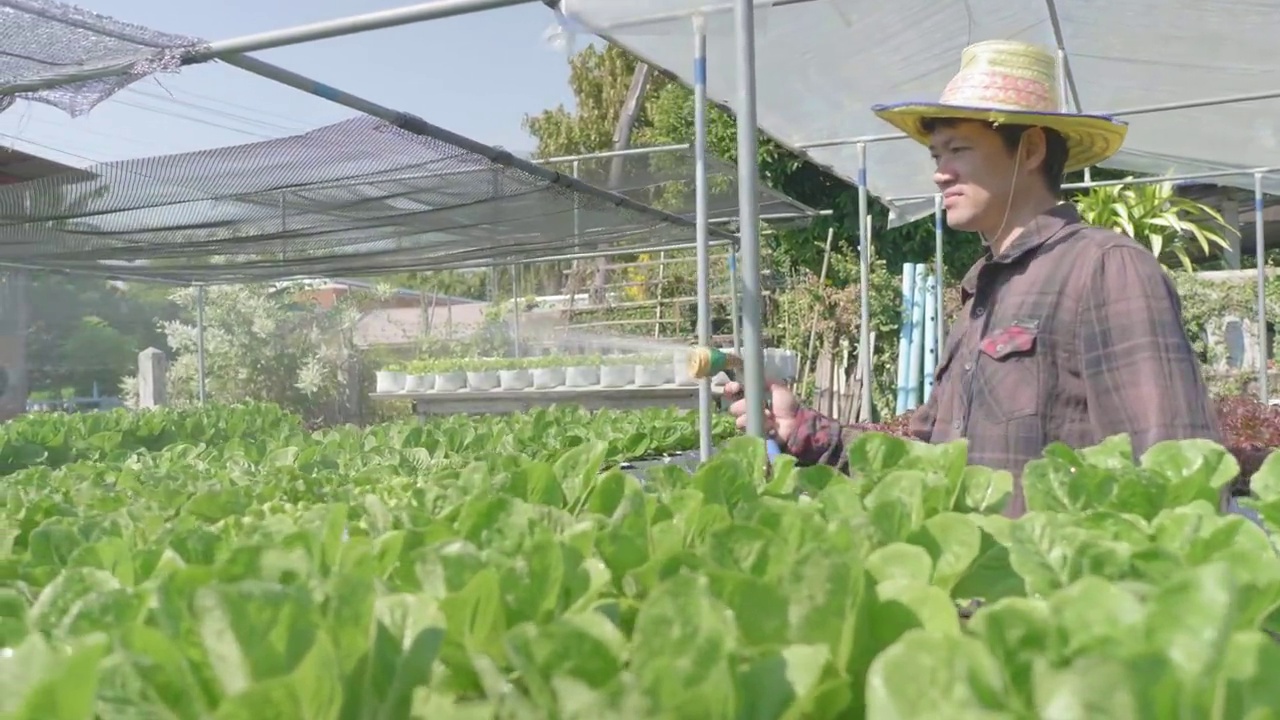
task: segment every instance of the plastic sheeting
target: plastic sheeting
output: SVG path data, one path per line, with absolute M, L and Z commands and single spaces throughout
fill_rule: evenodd
M 46 0 L 0 0 L 0 93 L 0 112 L 11 105 L 16 96 L 54 106 L 74 117 L 87 112 L 103 100 L 132 83 L 153 73 L 174 70 L 180 66 L 183 52 L 206 44 L 199 39 L 156 31 L 126 23 L 70 5 Z M 47 85 L 58 82 L 58 86 L 32 92 L 13 93 L 5 88 L 32 81 Z M 113 75 L 97 77 L 112 69 L 124 71 Z
M 895 131 L 869 112 L 874 103 L 936 99 L 958 67 L 961 50 L 970 43 L 991 39 L 1018 39 L 1056 49 L 1055 12 L 1077 99 L 1084 111 L 1103 112 L 1280 90 L 1280 55 L 1273 50 L 1280 33 L 1280 3 L 1261 0 L 960 0 L 783 0 L 756 3 L 758 119 L 762 130 L 791 148 L 828 140 L 889 134 Z M 1133 115 L 1125 150 L 1103 166 L 1144 173 L 1169 174 L 1280 166 L 1280 99 Z M 559 9 L 568 20 L 606 38 L 692 85 L 693 15 L 704 12 L 708 39 L 708 93 L 712 101 L 737 109 L 737 75 L 732 2 L 725 0 L 561 0 Z M 867 145 L 868 191 L 889 203 L 898 223 L 932 213 L 933 200 L 891 200 L 935 192 L 929 153 L 907 139 Z M 857 178 L 857 147 L 851 145 L 806 150 L 810 157 L 852 183 Z M 1252 189 L 1253 177 L 1243 174 L 1215 181 Z M 1280 179 L 1272 175 L 1263 183 L 1269 192 L 1280 192 Z

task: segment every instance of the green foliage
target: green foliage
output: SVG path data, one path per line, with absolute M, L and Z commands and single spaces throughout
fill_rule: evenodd
M 84 397 L 90 395 L 96 382 L 102 393 L 112 394 L 122 378 L 136 369 L 136 354 L 147 347 L 168 348 L 157 323 L 176 319 L 182 310 L 167 299 L 168 288 L 131 284 L 125 288 L 102 279 L 33 273 L 28 292 L 29 322 L 27 340 L 28 373 L 31 391 L 59 394 L 67 387 Z
M 343 413 L 340 399 L 349 396 L 349 366 L 355 359 L 351 335 L 365 295 L 357 292 L 345 295 L 329 310 L 297 299 L 304 286 L 238 285 L 205 288 L 204 337 L 206 390 L 208 399 L 217 403 L 272 402 L 313 419 L 332 418 Z M 169 402 L 179 407 L 198 403 L 198 337 L 194 322 L 173 320 L 160 324 L 172 353 L 167 378 Z M 174 292 L 171 299 L 186 311 L 184 317 L 195 318 L 196 289 L 186 288 Z M 122 395 L 129 399 L 136 397 L 136 378 L 128 377 L 122 384 Z
M 700 718 L 928 720 L 943 718 L 1264 718 L 1280 706 L 1273 670 L 1280 661 L 1280 560 L 1264 531 L 1240 517 L 1220 517 L 1213 504 L 1236 470 L 1232 456 L 1209 442 L 1161 443 L 1135 461 L 1123 436 L 1084 450 L 1053 446 L 1023 474 L 1030 514 L 1012 521 L 998 515 L 1013 489 L 1009 474 L 967 465 L 964 442 L 934 446 L 868 433 L 849 448 L 852 477 L 782 459 L 766 473 L 763 443 L 740 437 L 693 473 L 667 465 L 640 479 L 611 466 L 630 451 L 697 441 L 692 416 L 662 412 L 587 414 L 556 408 L 500 420 L 464 418 L 306 433 L 296 419 L 269 407 L 25 419 L 0 429 L 0 467 L 6 468 L 0 626 L 1 711 L 16 720 L 176 717 L 263 720 L 457 718 Z M 1280 461 L 1274 455 L 1255 475 L 1256 508 L 1270 530 L 1280 530 Z M 982 604 L 967 621 L 956 610 Z
M 1231 244 L 1225 233 L 1238 234 L 1234 228 L 1227 228 L 1221 215 L 1214 209 L 1202 203 L 1176 195 L 1172 182 L 1094 187 L 1076 197 L 1075 202 L 1084 221 L 1091 225 L 1113 229 L 1147 245 L 1155 256 L 1163 262 L 1178 262 L 1188 273 L 1194 269 L 1192 253 L 1202 258 L 1217 250 L 1229 250 Z

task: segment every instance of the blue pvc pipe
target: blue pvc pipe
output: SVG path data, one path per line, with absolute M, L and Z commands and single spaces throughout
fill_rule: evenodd
M 939 347 L 936 329 L 938 320 L 938 305 L 936 301 L 938 293 L 937 277 L 931 273 L 926 280 L 925 291 L 924 349 L 923 388 L 923 401 L 927 403 L 930 397 L 934 384 L 934 374 L 937 368 Z
M 915 274 L 913 264 L 904 264 L 902 270 L 902 292 L 903 296 L 899 340 L 899 359 L 896 385 L 897 389 L 896 414 L 903 414 L 908 408 L 910 394 L 909 375 L 909 363 L 911 355 L 911 343 L 912 339 L 911 324 Z
M 908 410 L 916 408 L 920 402 L 921 379 L 923 369 L 926 274 L 927 269 L 925 264 L 915 264 L 913 268 L 914 276 L 911 315 L 911 352 L 908 370 Z

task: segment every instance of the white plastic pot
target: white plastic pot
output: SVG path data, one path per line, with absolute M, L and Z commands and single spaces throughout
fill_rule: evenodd
M 467 383 L 467 374 L 462 371 L 452 371 L 438 374 L 437 373 L 433 389 L 438 392 L 455 392 L 464 389 Z
M 607 388 L 616 388 L 629 386 L 635 383 L 636 377 L 636 366 L 632 364 L 620 364 L 618 365 L 601 365 L 600 370 L 600 386 Z
M 376 392 L 381 393 L 391 393 L 404 391 L 407 378 L 406 374 L 402 372 L 390 371 L 376 371 Z
M 552 389 L 560 387 L 564 385 L 566 381 L 566 372 L 564 368 L 539 368 L 532 371 L 532 384 L 535 389 Z
M 513 370 L 505 370 L 499 371 L 500 386 L 502 390 L 512 391 L 528 389 L 532 384 L 532 373 L 527 369 L 517 369 Z
M 417 393 L 433 391 L 435 389 L 436 377 L 434 374 L 408 374 L 406 378 L 404 391 L 410 393 Z
M 465 384 L 470 390 L 477 391 L 487 391 L 495 389 L 499 386 L 500 380 L 498 371 L 488 370 L 483 371 L 469 371 L 465 373 Z
M 592 387 L 600 385 L 600 366 L 590 365 L 592 366 L 572 366 L 565 369 L 565 385 L 569 387 Z
M 635 385 L 642 387 L 651 387 L 660 386 L 666 384 L 668 376 L 672 370 L 671 366 L 665 363 L 660 364 L 648 365 L 636 365 L 634 370 L 635 372 Z
M 696 380 L 689 374 L 688 362 L 689 358 L 689 353 L 684 351 L 677 351 L 673 353 L 672 364 L 672 377 L 674 384 L 684 386 L 696 384 Z

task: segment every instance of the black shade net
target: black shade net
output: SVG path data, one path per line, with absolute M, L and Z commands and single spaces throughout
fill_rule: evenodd
M 577 159 L 545 161 L 544 165 L 565 174 L 570 174 L 587 183 L 631 198 L 641 203 L 692 219 L 695 212 L 696 168 L 694 151 L 691 146 L 670 146 L 619 154 L 604 153 Z M 713 222 L 737 221 L 740 206 L 739 199 L 738 169 L 735 165 L 708 153 L 706 160 L 706 172 L 708 192 L 708 217 Z M 758 182 L 756 200 L 760 217 L 776 223 L 790 219 L 804 221 L 817 215 L 814 209 Z
M 528 261 L 575 252 L 627 252 L 689 242 L 695 237 L 692 221 L 590 186 L 491 149 L 464 148 L 443 139 L 412 134 L 381 120 L 361 116 L 296 136 L 190 153 L 113 162 L 0 188 L 0 264 L 188 283 L 237 282 L 337 274 L 369 274 Z

